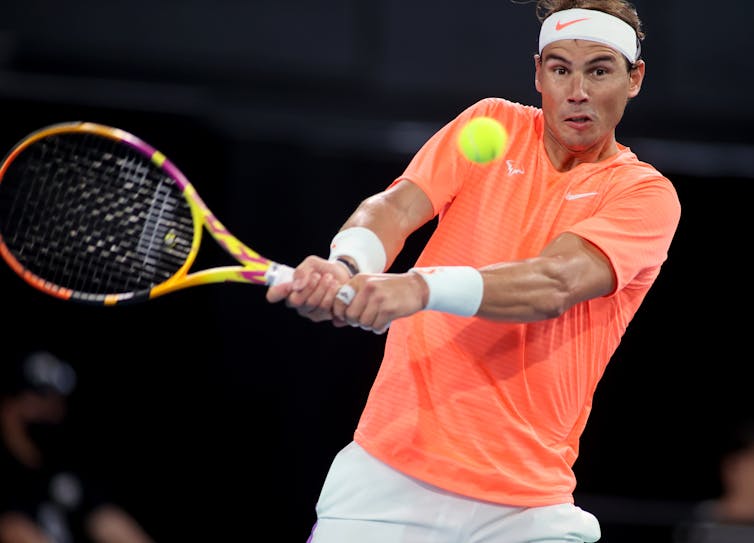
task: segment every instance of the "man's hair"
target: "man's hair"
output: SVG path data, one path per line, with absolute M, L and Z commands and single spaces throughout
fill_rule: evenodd
M 547 17 L 556 12 L 575 8 L 596 10 L 601 11 L 614 16 L 622 20 L 631 26 L 635 31 L 637 36 L 640 41 L 644 39 L 645 35 L 642 24 L 634 5 L 626 0 L 538 0 L 536 6 L 536 13 L 540 22 L 544 21 Z

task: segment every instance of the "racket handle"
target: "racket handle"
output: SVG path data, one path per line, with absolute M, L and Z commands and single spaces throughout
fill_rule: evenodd
M 274 263 L 267 272 L 267 284 L 270 286 L 293 281 L 293 276 L 294 268 L 283 264 Z

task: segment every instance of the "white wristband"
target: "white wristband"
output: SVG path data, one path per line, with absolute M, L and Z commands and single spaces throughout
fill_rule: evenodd
M 349 227 L 339 232 L 332 240 L 330 246 L 330 254 L 328 260 L 334 261 L 340 256 L 348 256 L 356 263 L 359 272 L 370 273 L 380 273 L 384 271 L 387 259 L 383 244 L 377 235 L 370 229 L 363 227 Z
M 436 267 L 416 267 L 409 270 L 419 274 L 429 287 L 429 299 L 425 310 L 434 310 L 461 316 L 472 316 L 476 314 L 481 304 L 483 295 L 483 280 L 481 274 L 477 269 L 467 266 L 438 266 Z

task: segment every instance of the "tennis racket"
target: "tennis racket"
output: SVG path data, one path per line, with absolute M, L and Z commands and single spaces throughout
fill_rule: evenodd
M 0 166 L 0 254 L 9 266 L 30 285 L 45 293 L 64 300 L 104 306 L 145 301 L 185 288 L 221 282 L 247 283 L 268 286 L 292 280 L 293 269 L 264 257 L 234 237 L 212 213 L 180 170 L 160 152 L 135 136 L 120 129 L 88 122 L 71 122 L 47 126 L 29 134 L 11 149 Z M 190 272 L 199 251 L 205 229 L 238 263 Z

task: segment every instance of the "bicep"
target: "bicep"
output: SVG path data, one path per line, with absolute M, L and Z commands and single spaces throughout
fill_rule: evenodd
M 549 259 L 553 259 L 554 265 L 566 288 L 569 306 L 595 297 L 607 295 L 615 289 L 616 283 L 616 277 L 611 263 L 607 256 L 594 244 L 578 235 L 568 232 L 559 235 L 544 248 L 540 255 Z
M 529 322 L 557 317 L 574 305 L 586 300 L 609 294 L 614 289 L 615 281 L 609 260 L 596 246 L 573 233 L 563 233 L 547 245 L 541 253 L 534 257 L 522 260 L 489 265 L 481 269 L 484 285 L 484 294 L 478 315 L 489 319 L 513 322 Z

